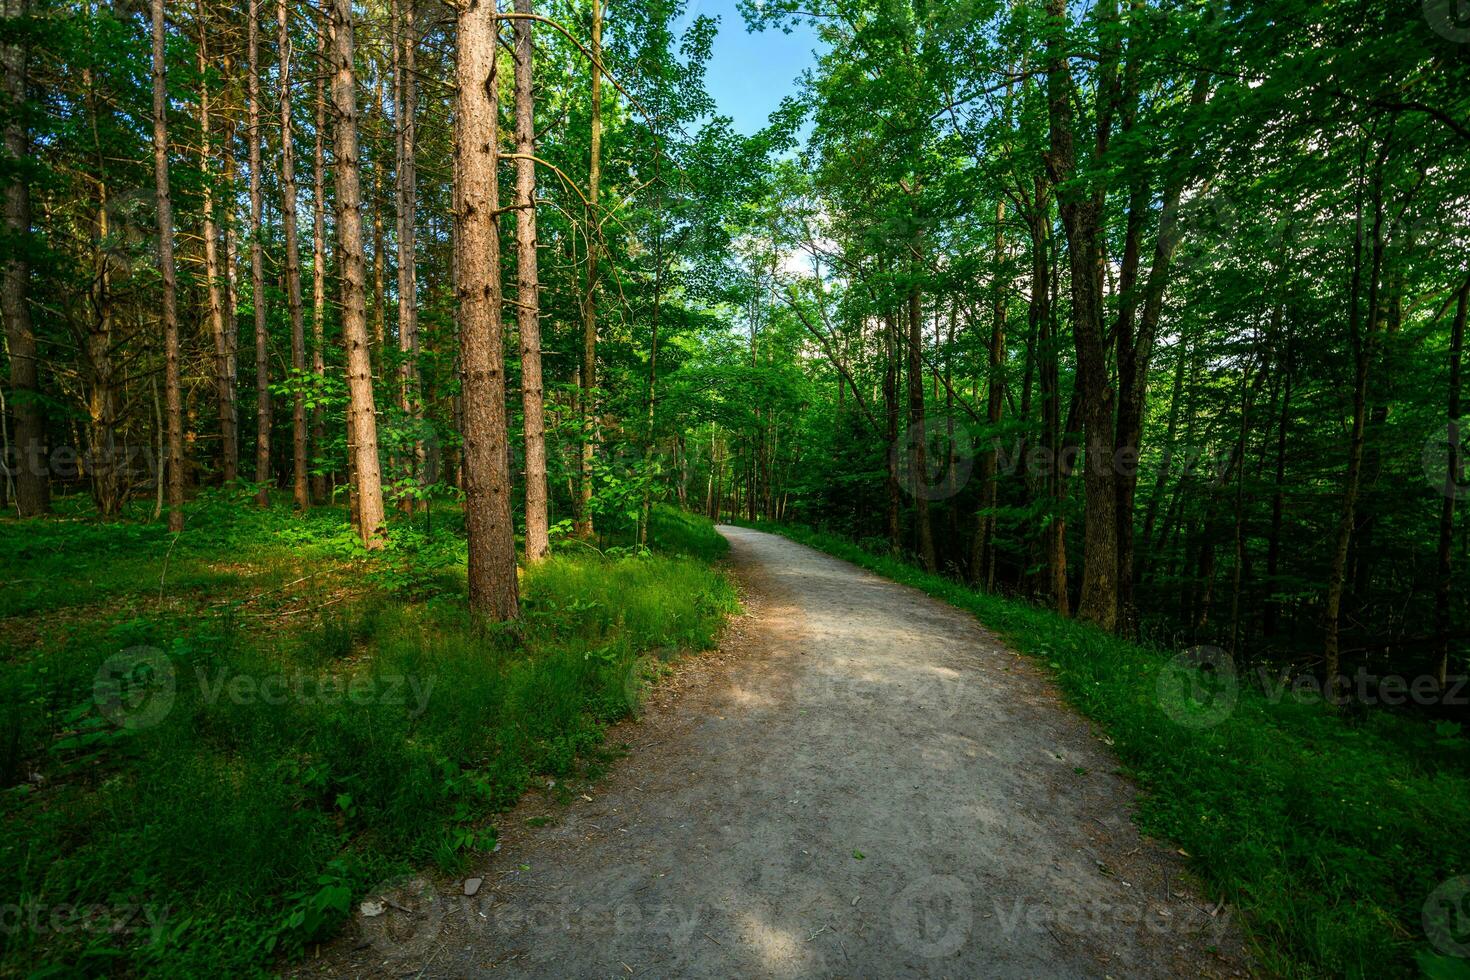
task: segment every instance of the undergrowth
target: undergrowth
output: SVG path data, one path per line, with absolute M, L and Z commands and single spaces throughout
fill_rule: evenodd
M 425 865 L 451 871 L 495 842 L 492 814 L 513 804 L 536 776 L 560 777 L 598 767 L 606 725 L 636 711 L 640 688 L 676 651 L 708 648 L 735 601 L 731 585 L 706 562 L 720 551 L 709 523 L 658 507 L 651 528 L 652 553 L 567 546 L 522 576 L 523 619 L 515 625 L 486 626 L 465 609 L 462 520 L 454 508 L 395 522 L 387 553 L 369 556 L 356 544 L 339 509 L 322 508 L 300 517 L 281 507 L 258 510 L 222 497 L 191 508 L 190 526 L 176 542 L 156 524 L 98 524 L 80 516 L 0 524 L 0 557 L 8 582 L 0 608 L 10 625 L 0 650 L 0 902 L 0 974 L 140 973 L 184 976 L 263 973 L 334 931 L 359 895 L 383 878 Z

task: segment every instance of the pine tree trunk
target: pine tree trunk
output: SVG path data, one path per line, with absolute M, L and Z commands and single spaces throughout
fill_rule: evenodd
M 200 77 L 199 106 L 202 233 L 208 315 L 215 356 L 214 377 L 221 442 L 221 469 L 223 482 L 228 485 L 238 478 L 238 443 L 229 341 L 221 292 L 219 256 L 213 192 L 213 155 L 211 139 L 211 100 L 206 73 L 208 66 L 208 27 L 202 1 L 196 3 L 196 19 L 198 23 L 198 65 Z
M 260 484 L 257 499 L 261 506 L 268 506 L 268 485 L 271 479 L 270 444 L 272 423 L 269 369 L 269 341 L 266 316 L 262 240 L 261 136 L 260 127 L 259 35 L 258 6 L 248 2 L 248 120 L 249 138 L 250 256 L 254 318 L 257 408 L 255 481 Z
M 420 379 L 418 367 L 419 341 L 417 321 L 416 232 L 417 189 L 416 182 L 416 118 L 417 103 L 416 50 L 418 41 L 415 13 L 415 0 L 402 0 L 401 36 L 398 48 L 395 101 L 397 130 L 398 234 L 398 263 L 399 345 L 402 356 L 399 371 L 401 409 L 415 427 L 412 468 L 414 478 L 421 486 L 425 481 L 425 445 L 418 434 L 418 424 L 422 416 Z M 416 502 L 411 496 L 406 499 L 406 508 L 411 514 Z
M 325 83 L 327 62 L 327 39 L 331 29 L 331 17 L 324 10 L 319 17 L 317 29 L 314 137 L 313 201 L 313 289 L 312 330 L 313 336 L 312 369 L 319 390 L 323 382 L 325 371 L 325 283 L 326 277 L 325 180 L 326 170 L 324 140 L 327 125 Z M 326 502 L 328 495 L 324 462 L 326 453 L 325 412 L 319 401 L 312 409 L 312 442 L 317 458 L 318 472 L 312 477 L 312 495 L 319 502 Z
M 365 260 L 363 252 L 354 41 L 351 0 L 331 0 L 334 20 L 332 35 L 332 94 L 336 117 L 335 140 L 338 250 L 342 281 L 342 327 L 347 360 L 346 371 L 349 401 L 349 429 L 354 468 L 355 501 L 360 534 L 366 548 L 375 550 L 384 544 L 383 529 L 384 515 L 370 351 L 368 344 L 365 299 Z
M 310 507 L 308 488 L 308 433 L 303 385 L 306 377 L 306 358 L 301 286 L 300 256 L 296 218 L 297 197 L 293 137 L 290 64 L 291 41 L 287 0 L 277 0 L 279 62 L 279 105 L 281 128 L 281 158 L 282 220 L 285 251 L 285 278 L 291 330 L 291 351 L 293 376 L 293 495 L 295 506 L 304 511 Z
M 1467 316 L 1467 305 L 1470 301 L 1470 279 L 1466 279 L 1459 292 L 1449 351 L 1449 388 L 1447 402 L 1447 451 L 1445 480 L 1443 484 L 1437 556 L 1437 584 L 1435 605 L 1436 671 L 1441 690 L 1446 684 L 1450 643 L 1452 582 L 1452 547 L 1455 506 L 1458 495 L 1464 491 L 1464 459 L 1462 454 L 1460 422 L 1460 376 Z
M 493 621 L 518 616 L 518 588 L 511 506 L 503 356 L 501 259 L 497 219 L 498 201 L 497 17 L 493 6 L 477 2 L 459 10 L 458 19 L 457 106 L 459 133 L 455 153 L 455 179 L 461 211 L 457 253 L 461 355 L 463 360 L 465 508 L 469 558 L 468 576 L 470 608 Z
M 368 152 L 372 166 L 372 197 L 371 201 L 373 232 L 373 294 L 372 299 L 373 345 L 372 352 L 375 359 L 376 376 L 383 376 L 387 366 L 386 341 L 386 266 L 384 213 L 385 201 L 383 155 L 372 141 L 370 131 Z M 385 119 L 385 84 L 380 77 L 376 87 L 376 114 L 379 121 Z
M 153 142 L 159 265 L 162 282 L 162 318 L 165 364 L 165 393 L 167 424 L 168 527 L 173 534 L 183 531 L 183 421 L 173 224 L 168 160 L 167 113 L 168 98 L 165 75 L 165 29 L 164 0 L 151 0 L 152 48 Z
M 525 554 L 528 562 L 536 562 L 549 555 L 545 434 L 539 314 L 539 287 L 534 163 L 529 157 L 535 153 L 532 22 L 518 18 L 514 24 L 516 62 L 515 66 L 516 166 L 517 294 L 525 452 Z M 525 16 L 532 12 L 531 0 L 515 0 L 515 11 Z
M 15 247 L 30 240 L 30 190 L 24 177 L 19 175 L 5 189 L 5 217 L 7 234 L 12 238 L 12 258 L 5 264 L 0 309 L 4 316 L 10 364 L 11 405 L 15 420 L 13 453 L 16 475 L 16 502 L 20 517 L 38 516 L 50 511 L 49 460 L 45 445 L 45 415 L 39 392 L 37 346 L 29 309 L 30 268 L 23 249 Z M 22 107 L 27 95 L 27 54 L 22 44 L 9 44 L 3 50 L 6 95 L 13 107 Z M 30 140 L 17 111 L 13 112 L 5 130 L 5 151 L 14 160 L 24 160 L 30 156 Z M 12 25 L 27 14 L 26 0 L 5 0 L 5 19 Z
M 595 63 L 591 67 L 591 109 L 587 231 L 587 264 L 583 302 L 583 355 L 581 373 L 581 417 L 582 427 L 577 534 L 588 538 L 593 534 L 592 502 L 596 407 L 596 356 L 597 334 L 595 294 L 598 280 L 597 211 L 600 177 L 602 121 L 601 114 L 601 73 L 598 66 L 601 60 L 602 0 L 594 0 L 590 50 Z

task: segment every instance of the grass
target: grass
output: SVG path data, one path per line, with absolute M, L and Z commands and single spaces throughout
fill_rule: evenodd
M 1347 717 L 1329 712 L 1313 699 L 1269 696 L 1271 690 L 1241 677 L 1233 707 L 1221 718 L 1219 708 L 1229 705 L 1228 688 L 1202 678 L 1191 696 L 1178 697 L 1178 680 L 1196 680 L 1178 672 L 1176 653 L 1127 642 L 1030 604 L 986 594 L 829 534 L 788 526 L 758 525 L 964 608 L 1022 652 L 1047 666 L 1072 704 L 1106 731 L 1121 762 L 1144 790 L 1136 818 L 1143 830 L 1183 848 L 1215 897 L 1223 897 L 1240 912 L 1262 967 L 1277 975 L 1466 977 L 1465 960 L 1434 953 L 1421 923 L 1426 902 L 1438 886 L 1470 872 L 1470 752 L 1457 727 L 1379 709 Z M 1449 897 L 1455 912 L 1464 907 L 1463 888 Z
M 514 626 L 485 627 L 465 609 L 462 522 L 451 506 L 434 513 L 434 530 L 399 517 L 387 553 L 369 556 L 356 545 L 338 508 L 297 516 L 284 507 L 258 510 L 220 495 L 191 507 L 189 528 L 176 542 L 157 524 L 97 524 L 78 512 L 42 521 L 0 523 L 0 564 L 11 584 L 1 592 L 0 694 L 0 975 L 131 973 L 180 976 L 266 973 L 328 935 L 344 920 L 354 899 L 383 878 L 426 865 L 452 872 L 494 843 L 493 814 L 512 805 L 535 777 L 593 775 L 609 753 L 603 742 L 607 725 L 636 711 L 640 688 L 678 651 L 708 648 L 735 601 L 732 587 L 707 562 L 721 551 L 709 524 L 660 507 L 650 529 L 654 554 L 568 546 L 522 576 L 523 620 Z

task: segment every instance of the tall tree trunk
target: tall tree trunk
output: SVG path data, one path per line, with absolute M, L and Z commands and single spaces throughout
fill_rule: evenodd
M 461 211 L 457 253 L 459 313 L 464 377 L 464 456 L 469 598 L 472 611 L 497 621 L 518 616 L 518 596 L 507 448 L 508 444 L 503 359 L 501 262 L 498 223 L 497 18 L 494 6 L 476 2 L 460 9 L 458 16 L 457 107 L 459 134 L 455 150 L 456 182 Z
M 372 184 L 373 267 L 372 321 L 373 329 L 373 353 L 378 374 L 383 375 L 388 361 L 386 350 L 386 262 L 384 212 L 386 202 L 383 155 L 371 138 L 370 129 L 368 153 L 371 162 Z M 380 125 L 386 116 L 385 101 L 385 81 L 380 76 L 374 88 L 376 95 L 376 115 Z
M 247 84 L 249 107 L 248 121 L 249 139 L 250 255 L 254 320 L 257 406 L 256 413 L 257 424 L 255 481 L 259 484 L 257 499 L 261 506 L 269 505 L 268 486 L 271 479 L 270 462 L 272 417 L 269 371 L 269 341 L 266 316 L 262 240 L 262 210 L 259 58 L 259 18 L 257 5 L 252 1 L 248 5 L 248 71 Z
M 1122 291 L 1124 297 L 1115 333 L 1119 391 L 1114 458 L 1118 463 L 1115 474 L 1117 553 L 1117 613 L 1120 630 L 1131 635 L 1138 629 L 1133 587 L 1136 578 L 1134 514 L 1138 477 L 1137 469 L 1146 404 L 1148 373 L 1163 308 L 1163 298 L 1174 254 L 1182 237 L 1178 211 L 1187 173 L 1182 163 L 1187 154 L 1180 148 L 1170 155 L 1173 169 L 1164 186 L 1157 235 L 1135 336 L 1134 323 L 1136 276 L 1130 276 Z M 1139 193 L 1130 203 L 1130 228 L 1144 224 L 1142 212 L 1151 206 L 1146 193 Z M 1209 86 L 1203 73 L 1196 80 L 1191 96 L 1191 106 L 1203 104 Z M 1130 239 L 1130 247 L 1137 253 L 1138 245 Z M 1141 214 L 1134 219 L 1135 207 Z
M 1354 353 L 1355 368 L 1348 453 L 1339 520 L 1324 604 L 1324 679 L 1329 702 L 1337 703 L 1342 685 L 1340 674 L 1340 615 L 1362 469 L 1369 370 L 1374 353 L 1379 314 L 1377 307 L 1378 285 L 1383 259 L 1382 221 L 1382 171 L 1388 148 L 1386 140 L 1376 162 L 1372 180 L 1373 230 L 1367 304 L 1368 315 L 1366 331 L 1362 324 L 1362 280 L 1363 216 L 1360 190 L 1354 237 L 1354 252 L 1350 291 L 1349 333 Z
M 1464 491 L 1464 461 L 1461 444 L 1462 434 L 1459 429 L 1461 368 L 1467 317 L 1467 303 L 1470 299 L 1470 279 L 1466 279 L 1459 292 L 1449 351 L 1449 385 L 1447 403 L 1447 451 L 1445 480 L 1443 484 L 1437 556 L 1437 570 L 1438 580 L 1435 600 L 1436 672 L 1441 689 L 1446 685 L 1450 642 L 1452 581 L 1452 547 L 1455 506 L 1458 495 Z
M 1073 103 L 1075 88 L 1060 33 L 1047 41 L 1050 145 L 1043 155 L 1057 198 L 1068 245 L 1074 328 L 1084 439 L 1085 528 L 1082 587 L 1077 616 L 1112 632 L 1117 622 L 1117 549 L 1114 465 L 1114 391 L 1109 381 L 1103 321 L 1103 290 L 1105 185 L 1095 182 L 1092 188 L 1078 186 Z M 1118 88 L 1116 50 L 1104 50 L 1099 68 L 1095 158 L 1106 153 Z M 1047 15 L 1062 23 L 1068 17 L 1066 0 L 1047 0 Z M 1109 0 L 1098 16 L 1106 21 L 1116 20 L 1116 2 Z
M 996 205 L 993 258 L 993 281 L 992 329 L 989 350 L 987 394 L 987 422 L 990 429 L 990 446 L 983 455 L 981 465 L 981 505 L 972 552 L 970 578 L 972 585 L 994 588 L 994 564 L 993 543 L 995 528 L 994 514 L 998 503 L 997 463 L 1000 442 L 999 427 L 1002 420 L 1005 388 L 1006 324 L 1006 294 L 1003 278 L 1005 201 L 1002 197 Z
M 321 389 L 325 376 L 326 230 L 325 178 L 326 172 L 324 144 L 327 122 L 325 84 L 327 61 L 327 39 L 331 29 L 331 15 L 323 10 L 317 26 L 314 139 L 313 197 L 313 246 L 312 369 L 317 390 Z M 312 411 L 312 443 L 317 459 L 317 470 L 312 479 L 312 495 L 319 502 L 325 502 L 328 495 L 324 463 L 326 454 L 325 413 L 318 397 Z
M 1276 421 L 1276 443 L 1270 530 L 1268 538 L 1266 571 L 1268 594 L 1263 614 L 1262 630 L 1263 636 L 1269 638 L 1276 634 L 1281 603 L 1275 598 L 1279 585 L 1282 531 L 1284 516 L 1287 447 L 1294 379 L 1295 357 L 1291 333 L 1289 329 L 1284 344 L 1279 415 Z M 1177 374 L 1175 401 L 1179 401 Z M 1177 408 L 1171 405 L 1171 420 Z M 1150 513 L 1154 509 L 1151 500 Z
M 594 63 L 592 67 L 588 202 L 586 213 L 587 239 L 587 265 L 583 298 L 583 353 L 581 373 L 581 420 L 582 426 L 577 534 L 589 538 L 594 531 L 591 511 L 596 413 L 596 355 L 597 333 L 595 293 L 598 281 L 598 216 L 596 211 L 600 180 L 602 123 L 601 110 L 602 0 L 594 0 L 590 50 Z
M 13 453 L 17 471 L 16 502 L 20 517 L 36 516 L 50 511 L 49 460 L 45 448 L 45 415 L 39 392 L 37 346 L 29 309 L 30 268 L 22 246 L 30 241 L 30 207 L 29 186 L 21 173 L 5 189 L 5 227 L 12 240 L 12 257 L 5 265 L 0 310 L 4 315 L 10 362 L 11 405 L 15 420 Z M 12 42 L 3 49 L 6 95 L 13 109 L 5 130 L 5 151 L 14 160 L 24 160 L 30 157 L 30 140 L 19 114 L 27 96 L 27 57 L 24 45 Z M 26 0 L 5 0 L 5 18 L 12 27 L 27 14 Z
M 215 355 L 214 377 L 221 442 L 221 466 L 223 482 L 228 485 L 238 479 L 238 440 L 230 340 L 226 325 L 221 288 L 213 189 L 213 154 L 211 140 L 211 101 L 208 83 L 208 26 L 202 0 L 196 1 L 196 19 L 198 26 L 199 112 L 202 230 L 208 314 Z
M 152 48 L 153 142 L 159 265 L 162 282 L 162 318 L 165 361 L 165 393 L 167 424 L 168 527 L 172 533 L 183 531 L 183 419 L 177 308 L 177 293 L 166 115 L 168 100 L 165 73 L 165 51 L 166 29 L 163 0 L 151 0 Z
M 902 552 L 902 533 L 900 517 L 901 498 L 899 477 L 898 426 L 900 412 L 898 392 L 898 363 L 897 318 L 891 311 L 883 314 L 884 371 L 882 381 L 882 388 L 885 405 L 887 478 L 886 483 L 886 523 L 890 553 L 896 557 Z
M 516 166 L 517 306 L 525 451 L 525 551 L 527 562 L 538 562 L 549 554 L 545 434 L 539 315 L 539 289 L 534 162 L 529 158 L 535 154 L 532 21 L 521 17 L 514 22 L 516 60 L 515 67 Z M 515 12 L 528 16 L 532 11 L 531 0 L 515 0 Z
M 308 436 L 305 403 L 306 357 L 301 286 L 300 257 L 296 218 L 297 198 L 293 138 L 290 61 L 291 50 L 290 25 L 286 0 L 277 0 L 279 61 L 279 106 L 281 129 L 281 156 L 282 220 L 285 251 L 285 276 L 291 332 L 293 407 L 293 495 L 295 506 L 301 510 L 309 509 L 308 476 Z
M 238 160 L 236 152 L 224 153 L 224 183 L 226 193 L 220 219 L 223 256 L 225 355 L 224 364 L 231 401 L 230 409 L 234 440 L 232 448 L 238 477 L 240 439 L 238 365 L 239 341 L 239 260 L 235 202 L 238 197 Z M 237 117 L 226 116 L 221 142 L 222 147 L 233 147 L 237 127 Z M 223 60 L 223 72 L 228 78 L 233 68 L 233 59 L 227 54 Z
M 921 562 L 926 571 L 933 573 L 938 570 L 928 504 L 927 449 L 925 427 L 925 402 L 922 359 L 923 325 L 920 294 L 917 287 L 911 287 L 907 302 L 909 330 L 908 355 L 909 389 L 909 413 L 912 448 L 911 461 Z
M 398 200 L 398 263 L 399 345 L 402 356 L 399 368 L 401 408 L 414 427 L 412 471 L 415 481 L 422 485 L 425 475 L 425 446 L 418 430 L 422 414 L 418 357 L 420 345 L 417 321 L 416 234 L 417 187 L 416 182 L 416 117 L 418 91 L 416 69 L 417 30 L 414 0 L 400 0 L 402 5 L 401 34 L 398 49 L 395 93 Z M 405 506 L 411 514 L 415 505 L 414 497 L 407 497 Z
M 349 429 L 359 530 L 367 549 L 382 547 L 384 514 L 370 353 L 368 343 L 365 301 L 365 259 L 363 253 L 354 42 L 351 0 L 332 0 L 333 18 L 332 44 L 333 58 L 332 93 L 336 116 L 335 139 L 338 248 L 342 282 L 342 321 L 349 402 Z

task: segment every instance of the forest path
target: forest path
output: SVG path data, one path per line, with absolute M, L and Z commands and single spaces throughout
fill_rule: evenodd
M 1116 761 L 1037 669 L 959 610 L 784 538 L 723 526 L 746 607 L 717 651 L 693 658 L 653 691 L 641 722 L 621 729 L 631 754 L 564 808 L 532 796 L 502 822 L 502 842 L 476 895 L 398 895 L 399 910 L 358 923 L 357 949 L 319 962 L 330 975 L 791 977 L 795 976 L 1104 977 L 1232 975 L 1244 972 L 1237 931 L 1184 881 L 1179 857 L 1139 835 L 1128 816 L 1133 788 L 1114 772 Z

